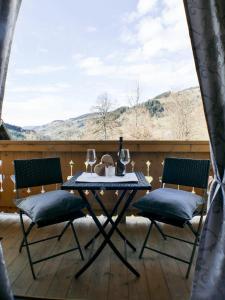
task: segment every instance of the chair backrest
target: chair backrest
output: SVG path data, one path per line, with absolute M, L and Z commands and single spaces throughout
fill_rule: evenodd
M 15 179 L 16 189 L 31 187 L 51 184 L 58 183 L 63 183 L 62 176 L 61 167 L 59 158 L 37 158 L 39 159 L 16 160 L 14 160 Z
M 205 189 L 207 189 L 210 164 L 210 160 L 203 160 L 184 158 L 165 158 L 162 179 L 162 183 L 174 184 L 179 185 L 194 187 Z

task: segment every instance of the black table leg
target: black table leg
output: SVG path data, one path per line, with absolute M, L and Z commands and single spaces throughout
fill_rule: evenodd
M 136 193 L 137 192 L 133 190 L 128 197 L 125 202 L 124 206 L 118 216 L 115 222 L 113 223 L 111 228 L 107 234 L 96 216 L 89 203 L 83 191 L 79 189 L 79 192 L 82 198 L 86 201 L 87 207 L 87 208 L 89 212 L 96 224 L 99 229 L 100 233 L 104 236 L 104 240 L 102 243 L 87 263 L 76 273 L 75 277 L 77 278 L 92 264 L 102 251 L 107 244 L 108 244 L 117 256 L 127 267 L 135 276 L 139 277 L 140 275 L 132 266 L 121 254 L 110 239 L 115 230 L 122 219 L 125 213 Z
M 101 200 L 101 199 L 96 191 L 92 191 L 92 193 L 95 198 L 101 207 L 105 214 L 107 218 L 107 219 L 113 226 L 114 222 L 112 218 L 111 214 L 109 214 L 102 201 Z M 119 229 L 117 226 L 115 229 L 116 231 L 123 240 L 125 242 L 131 247 L 133 251 L 136 251 L 136 249 L 128 239 L 127 241 L 127 239 Z M 124 191 L 125 193 L 127 192 L 125 191 Z M 119 198 L 118 202 L 120 200 Z M 117 207 L 118 209 L 118 206 Z
M 126 191 L 123 191 L 120 196 L 110 215 L 112 217 L 116 212 L 118 208 L 126 193 Z M 92 238 L 88 241 L 84 247 L 86 250 L 89 246 L 101 233 L 102 232 L 98 231 L 93 238 Z M 102 226 L 104 229 L 107 226 L 110 221 L 109 222 L 109 218 L 107 218 L 107 219 Z

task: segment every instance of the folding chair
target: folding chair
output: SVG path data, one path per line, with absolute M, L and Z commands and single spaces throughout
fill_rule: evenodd
M 21 225 L 23 236 L 19 251 L 21 252 L 23 247 L 25 247 L 27 252 L 29 263 L 34 280 L 36 278 L 33 265 L 55 257 L 78 249 L 82 260 L 84 259 L 77 235 L 73 223 L 74 220 L 85 216 L 81 210 L 87 205 L 85 203 L 81 198 L 63 190 L 56 190 L 29 196 L 24 198 L 19 198 L 19 193 L 20 189 L 55 184 L 60 184 L 63 182 L 61 170 L 60 159 L 58 158 L 45 158 L 41 159 L 14 160 L 15 178 L 15 182 L 17 193 L 16 205 L 19 209 Z M 56 238 L 59 241 L 69 226 L 70 226 L 76 243 L 76 247 L 33 261 L 31 256 L 30 245 Z M 28 236 L 35 225 L 39 228 L 59 223 L 67 221 L 67 224 L 59 234 L 39 240 L 28 242 Z M 31 222 L 27 229 L 25 227 L 23 216 L 24 215 L 28 216 Z
M 150 221 L 150 225 L 139 256 L 141 259 L 145 248 L 146 249 L 150 250 L 188 264 L 188 268 L 186 274 L 186 278 L 188 278 L 195 252 L 198 245 L 199 237 L 202 225 L 203 217 L 205 209 L 210 162 L 209 160 L 197 160 L 185 158 L 165 158 L 162 179 L 162 187 L 153 191 L 141 198 L 135 203 L 133 205 L 140 210 L 140 215 L 149 219 Z M 147 244 L 153 225 L 159 232 L 165 241 L 167 238 L 171 238 L 193 245 L 189 261 L 151 247 L 147 246 Z M 178 227 L 184 228 L 187 225 L 195 237 L 193 242 L 173 236 L 164 233 L 161 228 L 158 222 L 164 223 Z M 204 196 L 202 197 L 191 192 L 180 190 L 180 186 L 185 186 L 203 189 Z M 197 215 L 201 215 L 196 230 L 191 223 L 192 218 Z M 166 188 L 164 184 L 178 185 L 178 189 L 172 188 Z

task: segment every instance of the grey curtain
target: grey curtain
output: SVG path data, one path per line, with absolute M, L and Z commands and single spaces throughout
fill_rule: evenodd
M 7 71 L 12 40 L 14 29 L 21 2 L 21 0 L 0 0 L 0 119 L 1 119 L 2 107 L 5 85 Z M 1 244 L 0 245 L 0 300 L 13 300 L 13 296 L 11 291 L 10 284 L 8 278 L 5 264 L 2 251 Z M 0 139 L 2 135 L 5 138 L 7 138 L 7 132 L 3 131 L 5 130 L 3 122 L 0 120 Z
M 22 0 L 0 0 L 0 121 L 1 119 L 2 111 L 2 107 L 4 95 L 6 77 L 7 73 L 9 59 L 14 30 L 19 10 Z M 0 129 L 0 139 L 8 139 L 8 135 L 4 125 L 1 120 Z
M 3 300 L 13 300 L 13 296 L 11 290 L 8 278 L 6 270 L 5 262 L 4 262 L 2 250 L 1 245 L 0 243 L 0 299 Z
M 192 300 L 211 299 L 219 300 L 225 298 L 225 171 L 225 72 L 225 0 L 184 0 L 184 4 L 187 18 L 194 56 L 203 102 L 209 133 L 211 148 L 211 157 L 213 164 L 215 177 L 210 192 L 210 203 L 211 203 L 201 237 L 191 297 Z

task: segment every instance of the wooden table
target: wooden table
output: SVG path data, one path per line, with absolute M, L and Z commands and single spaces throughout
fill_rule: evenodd
M 98 257 L 105 247 L 108 244 L 117 256 L 121 261 L 132 273 L 138 277 L 141 275 L 138 272 L 127 260 L 120 252 L 111 239 L 112 235 L 116 231 L 125 244 L 129 246 L 134 252 L 136 249 L 132 243 L 125 237 L 118 227 L 132 201 L 138 190 L 151 190 L 151 185 L 147 181 L 145 177 L 142 172 L 135 172 L 139 182 L 127 182 L 113 183 L 109 182 L 105 183 L 77 182 L 77 178 L 82 174 L 82 172 L 78 172 L 69 180 L 63 184 L 61 188 L 65 190 L 77 190 L 82 198 L 86 203 L 88 211 L 92 217 L 99 231 L 95 235 L 85 246 L 86 249 L 100 234 L 104 237 L 103 241 L 95 252 L 89 260 L 85 264 L 75 275 L 77 279 L 95 260 Z M 111 212 L 109 212 L 105 206 L 103 201 L 99 193 L 102 190 L 117 190 L 121 192 Z M 88 199 L 85 194 L 85 190 L 89 190 L 103 211 L 107 218 L 103 225 L 99 221 Z M 115 221 L 111 218 L 118 210 L 119 206 L 122 206 Z M 105 230 L 106 226 L 111 222 L 111 228 L 107 233 Z

